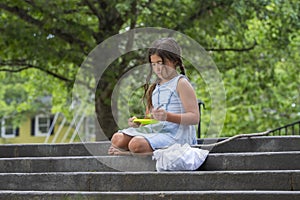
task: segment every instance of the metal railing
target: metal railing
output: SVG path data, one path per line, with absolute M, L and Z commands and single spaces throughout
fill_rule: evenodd
M 292 135 L 300 135 L 300 120 L 295 122 L 273 129 L 270 130 L 268 135 L 271 136 L 275 136 Z M 200 139 L 201 137 L 201 109 L 202 106 L 204 110 L 205 109 L 205 105 L 204 102 L 198 99 L 198 106 L 200 114 L 200 117 L 197 129 L 197 138 Z
M 201 138 L 201 115 L 202 117 L 201 112 L 201 107 L 202 105 L 204 110 L 205 109 L 205 105 L 203 101 L 199 100 L 198 101 L 198 105 L 200 116 L 198 124 L 197 135 L 198 138 Z
M 282 126 L 278 128 L 271 130 L 270 131 L 269 135 L 275 136 L 276 135 L 280 136 L 285 135 L 300 135 L 300 121 L 295 121 L 297 122 L 294 122 L 290 124 L 288 124 L 284 126 Z

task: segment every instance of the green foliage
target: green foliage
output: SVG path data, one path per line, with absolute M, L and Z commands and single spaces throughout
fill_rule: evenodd
M 88 54 L 95 46 L 111 36 L 136 27 L 162 27 L 176 30 L 189 36 L 200 43 L 211 55 L 222 75 L 227 97 L 226 102 L 227 113 L 222 136 L 261 131 L 287 124 L 300 118 L 300 75 L 299 71 L 300 55 L 300 22 L 299 18 L 300 8 L 298 1 L 268 0 L 241 1 L 225 0 L 202 1 L 190 0 L 161 0 L 153 1 L 147 0 L 137 1 L 133 0 L 119 1 L 82 1 L 78 0 L 66 1 L 42 1 L 3 0 L 0 4 L 0 56 L 0 112 L 2 116 L 14 116 L 18 122 L 27 114 L 38 112 L 43 108 L 50 110 L 48 103 L 41 101 L 41 97 L 51 96 L 51 112 L 62 112 L 67 116 L 72 117 L 69 111 L 72 87 L 81 64 Z M 122 77 L 127 71 L 144 62 L 140 53 L 135 59 L 133 54 L 115 61 L 106 72 L 101 87 L 106 88 L 105 93 L 102 89 L 96 93 L 108 106 L 111 102 L 111 95 L 118 78 Z M 140 100 L 143 91 L 139 89 L 134 92 L 130 91 L 136 83 L 134 78 L 125 80 L 128 87 L 123 87 L 120 93 L 127 97 L 126 103 L 118 102 L 119 111 L 118 116 L 122 126 L 126 126 L 128 115 L 143 115 L 144 107 Z M 204 81 L 199 73 L 187 63 L 188 75 L 196 89 L 197 97 L 204 101 L 207 109 L 202 111 L 202 120 L 204 133 L 209 125 L 211 116 L 211 98 Z

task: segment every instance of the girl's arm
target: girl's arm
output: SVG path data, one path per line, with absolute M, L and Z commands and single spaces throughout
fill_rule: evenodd
M 199 121 L 199 111 L 197 99 L 193 88 L 189 81 L 184 78 L 180 78 L 178 82 L 177 89 L 177 91 L 182 102 L 185 112 L 185 113 L 178 114 L 174 113 L 166 112 L 166 111 L 162 109 L 154 110 L 153 113 L 154 118 L 158 120 L 173 122 L 175 123 L 187 125 L 194 125 L 198 123 Z

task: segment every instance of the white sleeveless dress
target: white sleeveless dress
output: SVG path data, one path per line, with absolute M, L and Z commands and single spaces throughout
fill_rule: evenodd
M 118 131 L 130 136 L 141 136 L 145 138 L 149 143 L 153 150 L 170 146 L 176 143 L 193 145 L 197 143 L 195 125 L 183 125 L 166 121 L 161 121 L 156 124 L 151 124 L 135 128 L 132 127 Z M 153 91 L 152 98 L 153 107 L 157 108 L 158 106 L 163 104 L 163 108 L 168 112 L 175 113 L 185 113 L 182 103 L 178 94 L 176 90 L 179 78 L 187 78 L 182 75 L 178 75 L 169 81 L 160 85 L 161 84 L 157 84 L 155 90 Z

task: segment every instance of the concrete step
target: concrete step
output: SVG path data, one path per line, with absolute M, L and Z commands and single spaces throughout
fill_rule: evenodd
M 107 155 L 107 151 L 110 145 L 110 141 L 103 141 L 105 142 L 83 143 L 59 144 L 16 144 L 0 145 L 0 157 L 4 158 L 17 157 L 32 157 L 75 156 L 88 156 L 93 155 L 98 156 Z M 211 153 L 236 152 L 267 152 L 290 151 L 300 151 L 300 136 L 275 136 L 273 137 L 270 136 L 266 137 L 261 137 L 243 138 L 237 139 L 213 148 L 208 148 Z M 198 141 L 201 144 L 207 144 L 216 142 L 224 140 L 224 138 L 220 139 L 202 139 Z
M 205 162 L 200 168 L 199 170 L 296 170 L 300 169 L 300 151 L 290 151 L 288 152 L 256 152 L 234 153 L 210 153 L 207 158 Z
M 267 200 L 265 199 L 280 200 L 285 199 L 292 200 L 296 200 L 300 199 L 300 192 L 290 191 L 151 191 L 129 192 L 83 192 L 61 191 L 0 191 L 0 199 L 6 200 L 9 199 L 21 200 L 36 199 L 67 200 L 80 199 L 99 200 L 97 199 L 106 200 L 125 200 L 161 200 L 165 199 L 180 200 L 184 199 L 189 200 L 222 200 L 226 199 L 235 200 L 254 200 Z
M 155 171 L 155 161 L 153 161 L 151 156 L 144 157 L 136 156 L 77 156 L 75 157 L 31 157 L 9 158 L 0 158 L 0 173 L 9 173 L 13 172 L 17 173 L 19 172 L 23 173 L 42 172 L 73 172 L 104 171 Z
M 205 149 L 209 149 L 211 153 L 234 152 L 268 152 L 291 151 L 300 151 L 300 136 L 262 136 L 258 137 L 250 137 L 240 138 L 218 146 L 211 148 L 202 148 Z M 221 138 L 217 139 L 204 139 L 198 140 L 199 145 L 200 144 L 208 144 L 222 141 L 226 139 L 227 138 Z
M 107 156 L 107 150 L 110 146 L 110 142 L 59 144 L 38 144 L 0 145 L 0 199 L 108 199 L 135 199 L 176 199 L 244 199 L 293 199 L 300 199 L 300 136 L 289 136 L 277 137 L 259 137 L 238 139 L 222 145 L 212 148 L 206 161 L 198 171 L 187 172 L 155 172 L 155 163 L 150 156 Z M 211 143 L 224 140 L 223 139 L 199 140 L 199 143 Z
M 65 172 L 112 171 L 155 171 L 155 162 L 151 156 L 78 156 L 72 157 L 30 157 L 8 158 L 0 158 L 0 173 L 14 173 L 19 172 L 23 173 L 44 172 Z M 204 170 L 208 171 L 217 170 L 291 170 L 300 170 L 300 151 L 296 151 L 294 152 L 259 152 L 237 153 L 210 153 L 205 162 L 200 168 L 199 170 Z
M 103 155 L 107 155 L 107 152 L 110 145 L 110 141 L 103 141 L 105 142 L 83 143 L 74 143 L 52 144 L 10 144 L 0 145 L 0 158 L 21 157 L 43 157 L 66 156 L 80 156 Z
M 220 191 L 231 191 L 240 190 L 249 191 L 253 190 L 284 191 L 300 191 L 300 170 L 271 170 L 269 171 L 217 171 L 205 172 L 201 171 L 187 172 L 80 172 L 48 173 L 6 173 L 0 174 L 0 190 L 29 191 L 111 191 L 109 192 L 118 191 L 204 191 L 209 191 L 213 190 Z

